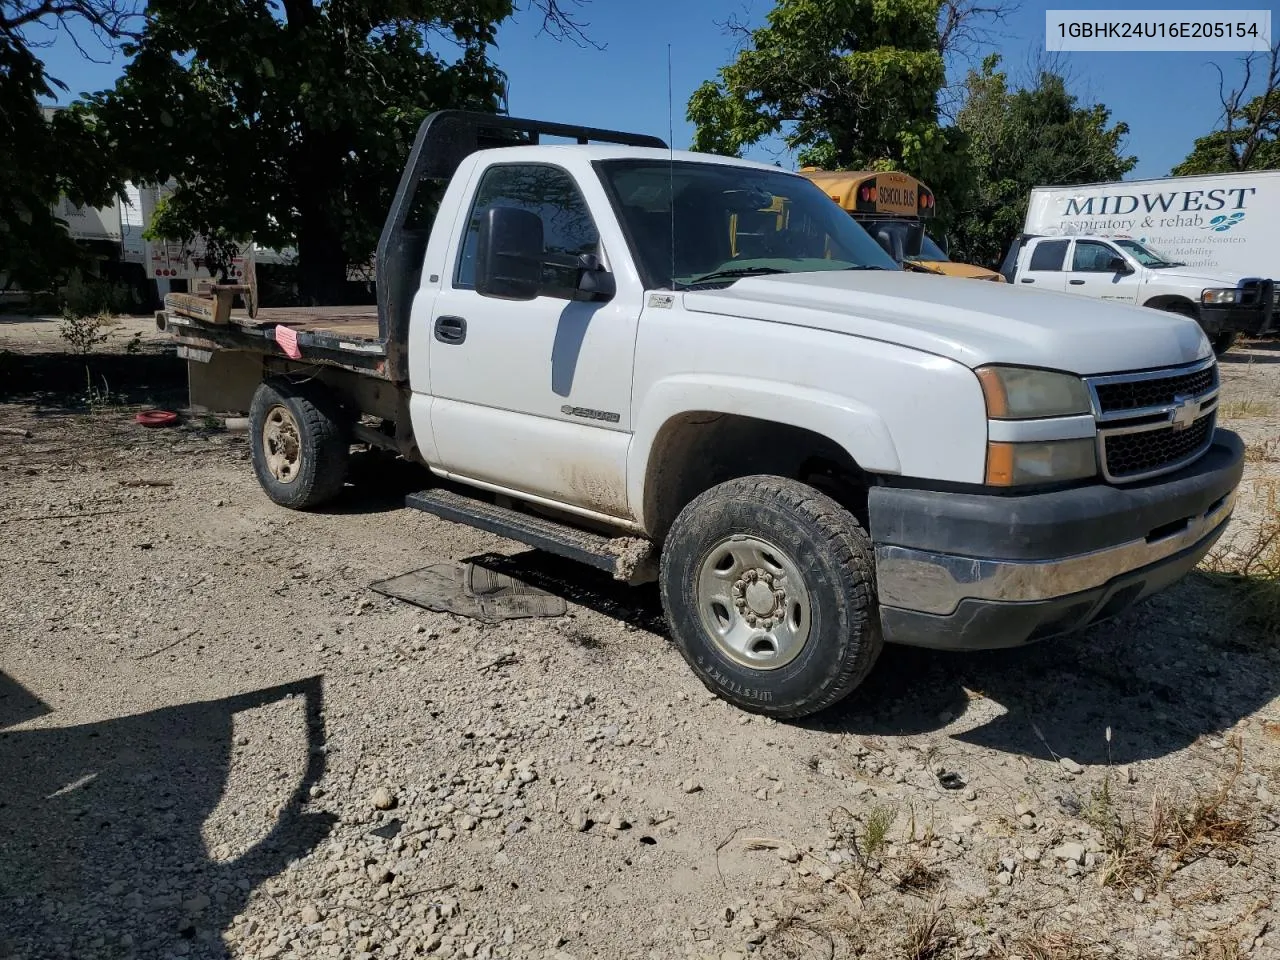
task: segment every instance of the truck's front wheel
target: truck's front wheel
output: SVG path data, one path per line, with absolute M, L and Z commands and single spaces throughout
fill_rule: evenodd
M 307 509 L 321 505 L 339 494 L 346 479 L 350 446 L 346 422 L 339 405 L 324 386 L 315 382 L 295 383 L 283 378 L 272 378 L 258 385 L 250 409 L 251 454 L 256 476 L 265 492 L 275 503 L 294 509 Z
M 722 698 L 746 710 L 782 718 L 798 718 L 821 710 L 848 695 L 869 672 L 883 647 L 876 606 L 871 541 L 856 519 L 829 497 L 804 484 L 780 477 L 755 476 L 730 481 L 712 488 L 691 502 L 674 521 L 662 551 L 661 595 L 673 637 L 683 656 L 707 687 Z

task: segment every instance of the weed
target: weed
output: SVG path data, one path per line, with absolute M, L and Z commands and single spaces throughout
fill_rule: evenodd
M 59 328 L 60 335 L 78 355 L 87 355 L 93 351 L 94 347 L 106 341 L 117 321 L 105 314 L 83 315 L 64 309 Z
M 887 838 L 888 832 L 895 818 L 895 812 L 891 807 L 883 806 L 874 807 L 867 815 L 865 828 L 862 840 L 862 855 L 868 859 L 873 859 L 883 852 L 887 845 Z
M 1274 410 L 1273 404 L 1253 399 L 1237 399 L 1222 403 L 1219 407 L 1219 416 L 1225 420 L 1258 418 L 1270 415 Z
M 1280 518 L 1274 511 L 1264 515 L 1264 519 L 1245 536 L 1228 546 L 1216 549 L 1207 556 L 1202 565 L 1205 570 L 1218 576 L 1226 587 L 1235 593 L 1238 602 L 1232 608 L 1238 625 L 1259 631 L 1267 639 L 1280 638 Z
M 87 277 L 77 271 L 58 292 L 58 301 L 63 310 L 82 316 L 91 316 L 99 314 L 115 315 L 129 312 L 137 306 L 137 298 L 129 286 L 93 277 Z
M 937 960 L 953 943 L 955 938 L 953 925 L 940 900 L 935 900 L 929 904 L 927 908 L 910 919 L 902 947 L 902 955 L 909 960 Z
M 86 365 L 86 389 L 80 398 L 81 402 L 91 409 L 107 407 L 117 407 L 125 404 L 126 400 L 123 396 L 113 394 L 106 378 L 102 377 L 102 389 L 98 389 L 94 383 L 88 367 Z
M 896 872 L 898 877 L 897 888 L 901 892 L 917 891 L 928 891 L 936 888 L 942 878 L 942 873 L 931 868 L 916 856 L 909 856 Z
M 1254 442 L 1246 445 L 1245 450 L 1245 460 L 1251 462 L 1269 463 L 1280 462 L 1280 438 Z
M 1005 960 L 1012 960 L 1016 957 L 1022 960 L 1093 960 L 1104 955 L 1095 944 L 1066 932 L 1047 932 L 1023 936 L 1008 944 L 1001 943 L 997 948 L 995 956 Z
M 1164 797 L 1157 797 L 1153 803 L 1151 823 L 1151 847 L 1167 849 L 1171 854 L 1164 878 L 1184 865 L 1211 856 L 1220 856 L 1232 861 L 1238 860 L 1252 839 L 1252 827 L 1234 793 L 1234 787 L 1243 769 L 1243 751 L 1240 739 L 1236 738 L 1231 742 L 1235 752 L 1235 761 L 1230 772 L 1212 795 L 1195 797 L 1188 803 L 1179 805 Z

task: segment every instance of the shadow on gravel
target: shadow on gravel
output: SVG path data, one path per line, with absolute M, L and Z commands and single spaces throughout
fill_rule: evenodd
M 463 563 L 472 563 L 517 579 L 616 620 L 667 637 L 666 626 L 656 583 L 630 587 L 613 579 L 610 575 L 581 563 L 533 549 L 513 555 L 490 553 L 465 558 Z
M 330 814 L 304 812 L 309 790 L 324 771 L 321 677 L 313 678 L 213 701 L 187 704 L 91 724 L 0 732 L 0 924 L 0 958 L 147 958 L 182 954 L 203 959 L 229 956 L 220 936 L 256 887 L 324 839 L 335 819 Z M 223 795 L 233 753 L 232 726 L 235 713 L 296 697 L 303 697 L 308 754 L 305 773 L 265 837 L 233 861 L 212 861 L 202 836 L 202 826 Z M 37 697 L 0 672 L 0 727 L 49 712 Z
M 171 352 L 126 354 L 105 353 L 83 356 L 61 353 L 21 354 L 0 350 L 0 402 L 15 402 L 46 406 L 82 406 L 90 385 L 97 394 L 108 394 L 113 402 L 129 404 L 142 403 L 187 406 L 187 365 Z
M 997 705 L 1002 714 L 953 738 L 959 741 L 1007 754 L 1052 759 L 1054 754 L 1090 764 L 1121 764 L 1165 756 L 1231 726 L 1280 694 L 1280 660 L 1275 651 L 1230 627 L 1232 594 L 1196 574 L 1117 619 L 1077 635 L 1010 650 L 968 653 L 949 653 L 888 646 L 868 679 L 842 704 L 796 724 L 818 732 L 861 735 L 908 736 L 934 733 L 968 712 Z M 596 570 L 531 549 L 511 556 L 491 554 L 467 558 L 622 622 L 668 637 L 655 584 L 631 589 Z M 1103 733 L 1112 727 L 1110 753 Z
M 810 721 L 812 728 L 850 734 L 909 735 L 934 732 L 972 709 L 980 715 L 994 703 L 1003 713 L 953 738 L 998 752 L 1046 759 L 1067 756 L 1083 764 L 1122 764 L 1165 756 L 1231 727 L 1280 694 L 1280 662 L 1271 649 L 1228 628 L 1230 594 L 1196 574 L 1119 618 L 1072 637 L 1054 639 L 1012 650 L 954 654 L 888 647 L 868 680 L 844 703 Z M 1109 747 L 1104 734 L 1109 726 L 1113 734 Z
M 384 513 L 405 509 L 405 496 L 440 482 L 433 478 L 427 469 L 384 450 L 374 449 L 353 453 L 349 462 L 347 485 L 338 499 L 313 512 L 320 514 L 340 516 Z

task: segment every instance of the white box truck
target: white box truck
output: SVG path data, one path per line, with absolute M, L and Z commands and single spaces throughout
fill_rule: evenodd
M 1038 187 L 1032 190 L 1023 233 L 1038 235 L 1097 235 L 1130 237 L 1197 272 L 1224 272 L 1275 279 L 1280 277 L 1280 170 L 1131 181 L 1057 187 Z

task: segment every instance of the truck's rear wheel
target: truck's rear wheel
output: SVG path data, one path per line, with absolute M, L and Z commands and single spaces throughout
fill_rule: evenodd
M 870 539 L 854 517 L 830 498 L 805 484 L 779 477 L 757 476 L 728 481 L 700 495 L 679 514 L 669 531 L 662 554 L 661 593 L 673 638 L 685 659 L 708 688 L 722 698 L 746 710 L 782 718 L 796 718 L 822 710 L 849 694 L 869 672 L 882 649 Z
M 255 392 L 250 409 L 251 456 L 258 482 L 274 502 L 293 509 L 306 509 L 321 505 L 339 494 L 346 479 L 350 445 L 346 421 L 338 404 L 324 386 L 315 382 L 295 383 L 283 378 L 272 378 L 262 383 Z

